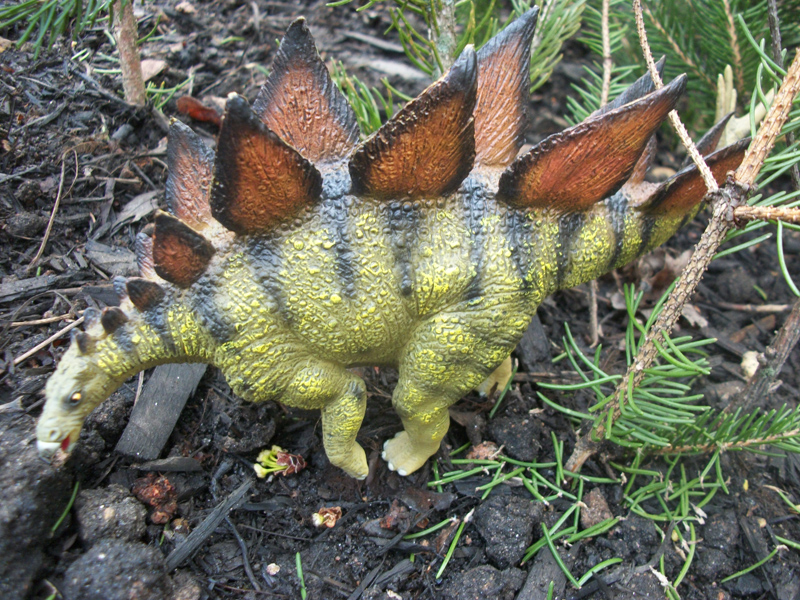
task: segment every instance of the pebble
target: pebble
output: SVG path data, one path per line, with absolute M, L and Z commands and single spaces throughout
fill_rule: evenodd
M 475 525 L 485 542 L 485 552 L 490 561 L 502 569 L 519 563 L 533 539 L 533 529 L 541 521 L 543 513 L 542 505 L 518 496 L 494 494 L 477 509 L 474 516 Z
M 64 596 L 68 598 L 79 598 L 83 600 L 163 600 L 170 597 L 173 585 L 166 571 L 163 556 L 158 550 L 141 543 L 116 540 L 103 540 L 95 545 L 85 554 L 69 566 L 65 573 L 63 588 Z
M 76 500 L 76 512 L 81 540 L 89 546 L 105 538 L 114 538 L 127 541 L 139 540 L 145 532 L 147 511 L 143 505 L 131 495 L 127 489 L 118 484 L 111 484 L 106 488 L 81 491 Z
M 482 565 L 458 574 L 451 579 L 449 585 L 442 590 L 442 600 L 513 600 L 517 591 L 524 585 L 525 573 L 516 567 L 501 571 L 489 565 Z

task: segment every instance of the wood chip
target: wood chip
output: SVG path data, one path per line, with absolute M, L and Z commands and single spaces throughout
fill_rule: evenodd
M 85 253 L 94 264 L 102 270 L 115 276 L 118 275 L 125 276 L 137 274 L 138 270 L 136 264 L 134 253 L 125 248 L 108 246 L 92 240 L 85 245 Z
M 116 447 L 116 452 L 142 460 L 153 460 L 159 456 L 171 433 L 189 396 L 193 394 L 196 387 L 205 372 L 207 364 L 170 364 L 158 366 L 146 384 L 142 396 L 133 409 L 130 420 Z

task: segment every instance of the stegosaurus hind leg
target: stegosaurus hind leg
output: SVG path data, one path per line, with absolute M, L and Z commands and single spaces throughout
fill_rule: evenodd
M 331 463 L 345 471 L 349 475 L 357 479 L 365 479 L 369 471 L 364 450 L 355 440 L 364 417 L 366 406 L 366 390 L 363 380 L 342 368 L 331 364 L 319 362 L 310 364 L 299 370 L 282 395 L 281 400 L 288 405 L 301 408 L 321 408 L 322 418 L 323 441 L 326 453 Z
M 393 396 L 393 404 L 403 423 L 404 430 L 385 443 L 382 456 L 390 468 L 405 476 L 418 469 L 437 451 L 449 425 L 448 407 L 479 385 L 509 354 L 521 332 L 515 328 L 507 331 L 479 310 L 471 314 L 456 312 L 437 315 L 419 326 L 406 348 L 400 363 L 399 380 Z

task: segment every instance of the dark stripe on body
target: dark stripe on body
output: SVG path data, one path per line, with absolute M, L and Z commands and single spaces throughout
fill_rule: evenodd
M 387 223 L 396 265 L 398 266 L 400 273 L 400 290 L 403 296 L 409 296 L 413 290 L 412 248 L 418 244 L 419 210 L 419 202 L 405 201 L 407 202 L 391 202 L 388 207 L 387 216 Z
M 562 288 L 572 261 L 571 252 L 573 242 L 579 232 L 584 225 L 586 219 L 585 212 L 568 214 L 561 216 L 558 221 L 558 250 L 556 254 L 556 262 L 557 266 L 556 279 L 557 288 Z
M 485 234 L 481 222 L 487 214 L 487 188 L 472 177 L 468 177 L 462 184 L 459 191 L 464 200 L 464 207 L 465 221 L 470 237 L 470 262 L 475 271 L 474 275 L 467 288 L 464 296 L 467 301 L 483 296 L 483 270 L 485 258 Z
M 253 270 L 258 284 L 275 301 L 280 315 L 284 322 L 291 327 L 293 320 L 291 315 L 287 308 L 282 286 L 278 277 L 283 261 L 283 257 L 275 240 L 268 238 L 251 238 L 245 250 L 245 255 L 253 257 Z
M 615 268 L 624 248 L 625 236 L 626 213 L 629 201 L 621 192 L 618 192 L 606 200 L 605 205 L 607 209 L 607 218 L 609 219 L 614 238 L 614 250 L 608 264 L 608 269 L 610 270 Z
M 128 327 L 123 325 L 116 330 L 113 334 L 113 339 L 124 356 L 135 356 L 135 347 L 131 339 L 131 333 Z
M 355 258 L 348 232 L 348 215 L 358 199 L 347 194 L 351 184 L 349 173 L 346 168 L 332 170 L 324 176 L 322 195 L 323 199 L 321 208 L 324 222 L 327 226 L 327 231 L 334 244 L 335 260 L 335 269 L 340 281 L 345 296 L 349 298 L 356 298 L 356 273 L 353 265 Z
M 204 327 L 217 342 L 222 343 L 229 341 L 234 334 L 234 326 L 226 319 L 222 310 L 216 305 L 215 298 L 216 287 L 210 277 L 203 276 L 193 285 L 191 299 L 191 310 L 197 316 L 202 327 Z M 163 314 L 159 317 L 163 320 Z
M 649 245 L 655 228 L 656 219 L 652 216 L 643 213 L 641 227 L 641 241 L 637 255 L 643 254 L 647 249 Z
M 519 277 L 522 283 L 521 288 L 524 292 L 530 290 L 532 286 L 531 274 L 532 266 L 530 252 L 528 245 L 533 238 L 533 233 L 526 215 L 515 209 L 510 209 L 505 213 L 502 229 L 510 249 L 512 259 L 517 269 Z

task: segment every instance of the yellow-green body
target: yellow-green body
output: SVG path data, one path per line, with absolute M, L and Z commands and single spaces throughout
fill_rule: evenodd
M 229 237 L 196 287 L 179 291 L 157 313 L 137 315 L 114 334 L 97 341 L 93 358 L 113 388 L 143 368 L 166 362 L 208 362 L 221 369 L 236 394 L 250 401 L 278 400 L 290 406 L 323 409 L 325 444 L 332 462 L 359 478 L 367 474 L 363 452 L 354 441 L 365 411 L 364 383 L 346 368 L 361 365 L 398 366 L 400 377 L 393 401 L 407 432 L 387 444 L 388 459 L 396 469 L 411 473 L 435 451 L 448 426 L 447 407 L 481 383 L 512 351 L 542 300 L 559 287 L 571 287 L 625 263 L 669 237 L 680 222 L 655 220 L 628 206 L 622 193 L 596 205 L 579 219 L 544 210 L 521 214 L 494 200 L 494 181 L 470 179 L 449 197 L 411 203 L 390 203 L 332 194 L 293 223 L 268 237 Z

